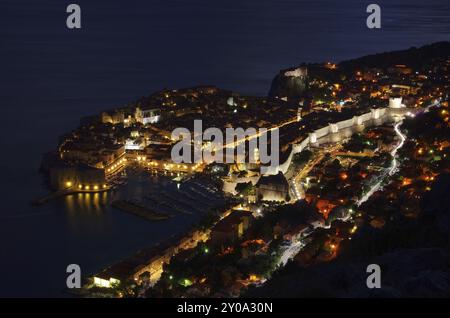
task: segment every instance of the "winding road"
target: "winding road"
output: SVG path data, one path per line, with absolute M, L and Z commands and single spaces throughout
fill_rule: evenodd
M 395 132 L 400 139 L 400 141 L 396 147 L 390 153 L 393 158 L 392 163 L 388 170 L 382 174 L 378 181 L 370 188 L 370 190 L 365 193 L 363 197 L 360 198 L 357 202 L 357 206 L 359 206 L 363 203 L 367 201 L 374 193 L 378 191 L 382 184 L 386 176 L 392 176 L 397 171 L 398 167 L 398 161 L 396 157 L 398 150 L 403 147 L 406 140 L 406 136 L 401 132 L 399 128 L 404 121 L 399 121 L 394 127 Z

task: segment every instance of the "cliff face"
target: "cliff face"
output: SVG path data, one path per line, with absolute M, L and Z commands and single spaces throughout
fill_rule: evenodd
M 282 98 L 284 97 L 296 99 L 302 97 L 307 88 L 308 79 L 307 74 L 306 68 L 296 68 L 298 69 L 283 70 L 276 76 L 272 82 L 269 94 L 270 97 L 277 97 Z

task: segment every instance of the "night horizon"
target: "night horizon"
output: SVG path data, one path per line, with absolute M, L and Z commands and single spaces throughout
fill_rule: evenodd
M 4 198 L 0 216 L 1 298 L 146 298 L 152 305 L 155 298 L 173 298 L 172 311 L 212 314 L 211 298 L 226 300 L 239 306 L 225 306 L 226 312 L 278 312 L 278 298 L 449 298 L 450 218 L 448 191 L 450 184 L 450 129 L 448 102 L 450 82 L 450 4 L 446 1 L 349 1 L 344 4 L 331 1 L 208 1 L 137 1 L 131 5 L 122 1 L 20 1 L 0 0 L 0 84 L 0 103 L 4 111 L 2 146 L 10 155 L 4 156 L 2 190 Z M 195 297 L 206 301 L 190 302 Z

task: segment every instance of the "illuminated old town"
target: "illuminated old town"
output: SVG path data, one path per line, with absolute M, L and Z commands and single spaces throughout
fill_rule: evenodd
M 63 298 L 69 301 L 99 299 L 113 303 L 142 302 L 152 310 L 162 305 L 167 314 L 179 313 L 258 312 L 280 313 L 280 307 L 300 309 L 299 298 L 448 298 L 450 294 L 450 108 L 450 32 L 448 1 L 381 1 L 372 4 L 353 1 L 248 0 L 244 1 L 137 1 L 132 5 L 118 0 L 69 3 L 24 0 L 28 5 L 21 7 L 11 0 L 0 1 L 0 32 L 2 51 L 0 103 L 4 112 L 2 141 L 2 208 L 0 212 L 0 273 L 0 298 Z M 311 307 L 323 305 L 307 300 L 304 304 Z M 347 305 L 346 311 L 358 311 Z
M 114 264 L 88 278 L 83 293 L 109 296 L 234 297 L 264 290 L 274 272 L 283 272 L 284 266 L 307 268 L 339 258 L 339 254 L 354 253 L 371 229 L 389 233 L 393 227 L 426 217 L 419 202 L 436 194 L 432 189 L 442 181 L 448 171 L 449 135 L 448 109 L 449 73 L 449 43 L 437 43 L 422 48 L 367 57 L 337 64 L 309 64 L 282 71 L 275 77 L 268 97 L 251 97 L 209 86 L 159 91 L 126 106 L 83 119 L 79 127 L 61 137 L 57 150 L 44 156 L 42 168 L 55 192 L 34 202 L 36 206 L 60 196 L 75 195 L 103 196 L 103 192 L 114 193 L 129 182 L 129 178 L 151 179 L 156 188 L 137 197 L 106 198 L 106 202 L 116 209 L 142 218 L 142 222 L 160 222 L 200 212 L 201 216 L 190 230 Z M 171 138 L 171 131 L 177 127 L 186 127 L 192 131 L 194 119 L 201 119 L 205 127 L 216 127 L 224 131 L 228 127 L 263 127 L 279 129 L 279 163 L 261 172 L 260 162 L 224 163 L 216 162 L 174 163 L 170 152 L 177 141 Z M 248 146 L 254 135 L 246 135 L 242 141 L 235 137 L 232 148 L 243 142 Z M 413 57 L 418 53 L 428 58 L 419 62 Z

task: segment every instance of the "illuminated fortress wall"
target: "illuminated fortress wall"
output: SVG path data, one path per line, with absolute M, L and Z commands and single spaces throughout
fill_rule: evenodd
M 298 144 L 293 145 L 291 153 L 285 162 L 275 167 L 270 167 L 266 170 L 265 175 L 279 174 L 277 173 L 281 171 L 284 175 L 286 173 L 290 165 L 294 155 L 301 152 L 312 144 L 318 145 L 325 142 L 338 142 L 343 139 L 348 138 L 353 134 L 360 131 L 368 127 L 381 125 L 387 121 L 396 119 L 408 111 L 403 104 L 400 108 L 396 107 L 373 109 L 369 112 L 346 120 L 335 123 L 331 123 L 327 126 L 318 129 L 310 133 L 308 137 Z M 397 106 L 396 102 L 395 104 L 391 106 Z

